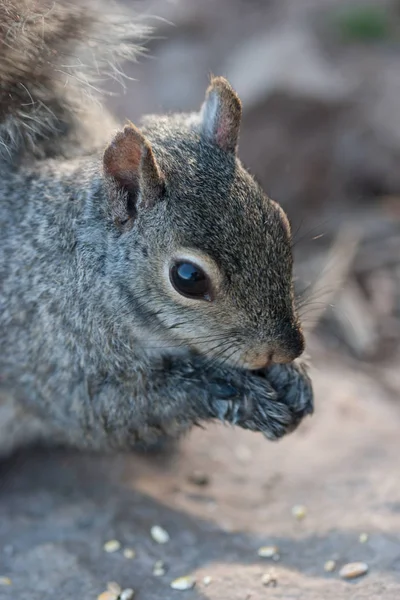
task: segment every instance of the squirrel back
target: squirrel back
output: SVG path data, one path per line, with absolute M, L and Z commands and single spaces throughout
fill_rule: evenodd
M 123 84 L 124 75 L 121 62 L 134 59 L 144 50 L 140 45 L 149 33 L 150 29 L 136 20 L 129 20 L 117 12 L 112 15 L 86 6 L 80 6 L 65 0 L 0 0 L 0 161 L 15 161 L 27 150 L 30 157 L 38 158 L 89 152 L 100 143 L 105 143 L 104 131 L 114 128 L 115 124 L 101 106 L 102 87 L 108 78 Z M 101 127 L 93 127 L 96 120 L 102 123 Z

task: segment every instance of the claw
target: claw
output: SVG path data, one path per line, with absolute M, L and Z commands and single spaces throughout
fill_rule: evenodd
M 239 413 L 240 407 L 239 403 L 234 403 L 233 406 L 233 413 L 231 421 L 233 425 L 236 425 L 238 423 L 239 419 Z

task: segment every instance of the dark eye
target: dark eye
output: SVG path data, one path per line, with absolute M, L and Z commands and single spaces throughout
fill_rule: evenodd
M 170 270 L 170 279 L 172 284 L 177 292 L 186 297 L 196 299 L 203 299 L 208 301 L 212 301 L 211 288 L 211 284 L 209 278 L 201 267 L 189 262 L 182 262 L 174 263 Z

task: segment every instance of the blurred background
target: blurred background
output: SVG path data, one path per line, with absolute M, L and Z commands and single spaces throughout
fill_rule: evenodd
M 137 81 L 127 81 L 126 93 L 111 100 L 112 107 L 119 117 L 138 121 L 143 114 L 152 112 L 197 110 L 201 104 L 210 73 L 227 76 L 243 101 L 244 113 L 239 155 L 270 196 L 284 206 L 292 222 L 302 317 L 308 329 L 324 336 L 324 345 L 358 362 L 360 368 L 375 368 L 377 375 L 396 391 L 400 390 L 400 379 L 394 372 L 399 362 L 400 314 L 400 0 L 176 0 L 125 0 L 124 4 L 155 28 L 153 39 L 147 43 L 147 55 L 128 68 L 128 74 Z

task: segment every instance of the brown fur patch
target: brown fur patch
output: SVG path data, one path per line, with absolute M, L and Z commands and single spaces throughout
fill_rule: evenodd
M 133 185 L 137 184 L 142 159 L 143 149 L 145 145 L 145 139 L 138 129 L 133 126 L 126 126 L 123 131 L 118 132 L 105 151 L 103 159 L 104 170 L 106 175 L 113 177 L 118 183 L 122 187 L 129 189 Z

